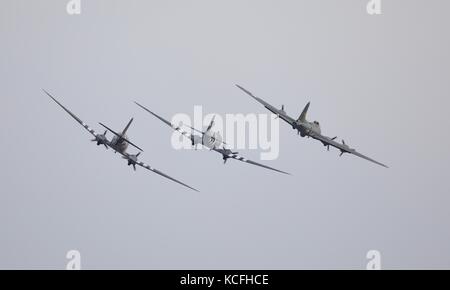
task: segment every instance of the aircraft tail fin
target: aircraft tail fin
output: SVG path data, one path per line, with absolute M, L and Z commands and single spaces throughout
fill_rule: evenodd
M 133 122 L 133 118 L 131 118 L 129 122 L 126 126 L 122 132 L 122 136 L 126 136 L 125 135 L 131 124 Z
M 308 109 L 309 109 L 310 103 L 309 101 L 304 108 L 301 114 L 298 119 L 298 121 L 306 121 L 306 117 Z

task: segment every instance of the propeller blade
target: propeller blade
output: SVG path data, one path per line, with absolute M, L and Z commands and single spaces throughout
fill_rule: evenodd
M 216 115 L 213 115 L 212 119 L 208 127 L 207 128 L 206 132 L 207 132 L 211 129 L 214 124 L 214 122 Z

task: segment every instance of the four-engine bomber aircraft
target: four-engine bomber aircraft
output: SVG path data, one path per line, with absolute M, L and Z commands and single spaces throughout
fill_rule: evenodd
M 379 165 L 388 168 L 386 165 L 372 159 L 358 152 L 354 149 L 349 147 L 343 139 L 341 143 L 335 141 L 336 137 L 331 138 L 321 134 L 320 124 L 316 121 L 310 122 L 306 120 L 306 116 L 310 103 L 308 102 L 301 114 L 297 120 L 287 115 L 284 109 L 283 105 L 281 109 L 278 109 L 261 99 L 255 96 L 250 92 L 239 85 L 235 85 L 240 89 L 260 103 L 266 108 L 274 114 L 292 126 L 292 128 L 298 132 L 302 137 L 310 137 L 319 141 L 329 150 L 330 146 L 337 148 L 341 151 L 340 156 L 341 156 L 345 153 L 349 153 L 357 156 Z
M 192 146 L 195 147 L 200 144 L 222 155 L 223 160 L 225 164 L 228 159 L 233 159 L 258 166 L 281 173 L 290 175 L 291 174 L 286 172 L 261 164 L 247 159 L 241 156 L 239 156 L 238 152 L 233 152 L 232 150 L 225 148 L 225 143 L 217 138 L 216 137 L 215 133 L 211 134 L 210 132 L 212 127 L 214 124 L 214 116 L 206 131 L 202 131 L 191 127 L 188 127 L 202 134 L 202 137 L 194 134 L 190 134 L 182 129 L 180 126 L 176 126 L 167 120 L 153 112 L 148 109 L 140 104 L 135 102 L 138 106 L 154 116 L 191 141 Z M 216 145 L 218 142 L 221 146 L 222 144 L 222 148 L 217 148 Z
M 98 146 L 104 145 L 107 150 L 110 146 L 115 152 L 119 152 L 122 156 L 122 157 L 128 161 L 128 166 L 133 166 L 134 170 L 136 170 L 136 164 L 148 170 L 158 174 L 175 182 L 186 187 L 195 191 L 199 191 L 198 190 L 182 182 L 177 180 L 154 168 L 149 165 L 137 160 L 142 151 L 144 151 L 127 139 L 126 133 L 132 123 L 133 119 L 131 119 L 125 128 L 120 134 L 116 132 L 104 125 L 105 124 L 100 123 L 107 130 L 102 134 L 98 134 L 90 127 L 65 107 L 49 93 L 47 91 L 43 90 L 46 94 L 80 124 L 90 133 L 95 137 L 90 141 L 96 142 Z M 130 154 L 126 152 L 129 144 L 141 151 L 136 154 Z M 115 135 L 111 141 L 108 140 L 106 136 L 108 130 Z

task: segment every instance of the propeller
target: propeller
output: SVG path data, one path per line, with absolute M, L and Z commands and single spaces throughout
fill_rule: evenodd
M 330 147 L 330 144 L 326 144 L 325 146 L 327 147 L 327 151 L 329 151 Z M 332 138 L 330 139 L 333 140 L 334 140 L 338 137 L 336 136 Z
M 103 144 L 107 150 L 109 148 L 107 144 L 107 137 L 106 139 L 107 130 L 104 130 L 106 131 L 102 134 L 99 134 L 95 136 L 95 138 L 90 141 L 95 142 L 96 142 L 98 146 Z
M 197 145 L 195 141 L 195 129 L 191 127 L 191 133 L 190 137 L 191 141 L 191 144 L 195 151 L 196 149 L 197 151 Z
M 345 151 L 341 149 L 340 157 L 341 156 L 345 153 Z M 344 140 L 342 138 L 342 144 L 345 146 L 347 146 Z
M 284 105 L 282 105 L 281 110 L 281 111 L 285 112 L 284 109 Z M 277 114 L 275 118 L 276 119 L 278 119 L 280 116 L 280 114 Z
M 134 155 L 134 154 L 132 155 L 122 156 L 122 158 L 127 160 L 128 162 L 128 166 L 133 166 L 134 171 L 136 171 L 136 164 L 138 160 L 138 158 L 141 153 L 140 151 L 139 153 L 138 153 Z
M 225 151 L 222 153 L 223 157 L 223 162 L 224 160 L 223 164 L 225 165 L 228 159 L 229 158 L 227 154 L 224 153 L 228 150 L 225 148 L 225 145 L 223 145 L 222 149 Z
M 230 157 L 224 154 L 223 157 L 224 164 L 226 164 L 227 161 Z M 238 154 L 238 152 L 231 152 L 231 154 Z
M 190 137 L 191 145 L 196 151 L 197 149 L 197 147 L 195 143 L 195 135 L 194 137 L 195 128 L 185 125 L 182 121 L 181 123 L 180 121 L 179 126 L 175 127 L 176 126 L 172 126 L 175 130 L 180 132 L 183 136 L 185 136 L 185 132 L 180 130 L 181 128 L 181 126 L 183 126 L 187 127 L 191 129 L 191 133 L 189 137 Z M 202 131 L 201 133 L 203 133 Z
M 230 158 L 229 156 L 230 154 L 234 155 L 238 155 L 239 154 L 238 152 L 234 152 L 229 149 L 225 148 L 225 145 L 223 145 L 222 149 L 223 149 L 222 153 L 224 162 L 225 165 L 226 163 L 226 161 Z

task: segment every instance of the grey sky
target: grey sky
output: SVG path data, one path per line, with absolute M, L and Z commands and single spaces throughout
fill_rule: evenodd
M 383 16 L 368 16 L 363 0 L 281 1 L 248 0 L 130 1 L 96 0 L 82 1 L 82 15 L 69 17 L 65 10 L 66 1 L 2 0 L 0 6 L 0 82 L 1 86 L 0 131 L 2 136 L 0 214 L 0 268 L 65 268 L 65 253 L 73 248 L 81 251 L 83 268 L 215 269 L 232 268 L 246 269 L 365 268 L 367 250 L 375 249 L 381 251 L 383 268 L 450 268 L 449 153 L 450 34 L 449 1 L 383 1 Z M 219 155 L 212 152 L 174 151 L 170 145 L 171 130 L 132 103 L 135 99 L 167 118 L 178 112 L 193 114 L 193 105 L 203 105 L 204 113 L 265 113 L 264 108 L 233 86 L 237 82 L 275 106 L 285 105 L 288 113 L 296 117 L 310 100 L 309 119 L 321 121 L 323 134 L 340 137 L 363 153 L 389 165 L 391 169 L 385 169 L 353 156 L 346 155 L 340 158 L 335 149 L 328 152 L 320 143 L 299 137 L 286 124 L 281 124 L 280 157 L 265 164 L 294 173 L 287 177 L 231 160 L 224 166 Z M 90 135 L 42 93 L 41 88 L 46 88 L 88 124 L 100 131 L 100 121 L 120 130 L 133 115 L 135 121 L 129 131 L 130 138 L 145 149 L 141 160 L 203 191 L 195 193 L 142 169 L 134 173 L 119 156 L 89 143 Z M 243 155 L 258 161 L 259 151 L 244 151 Z

